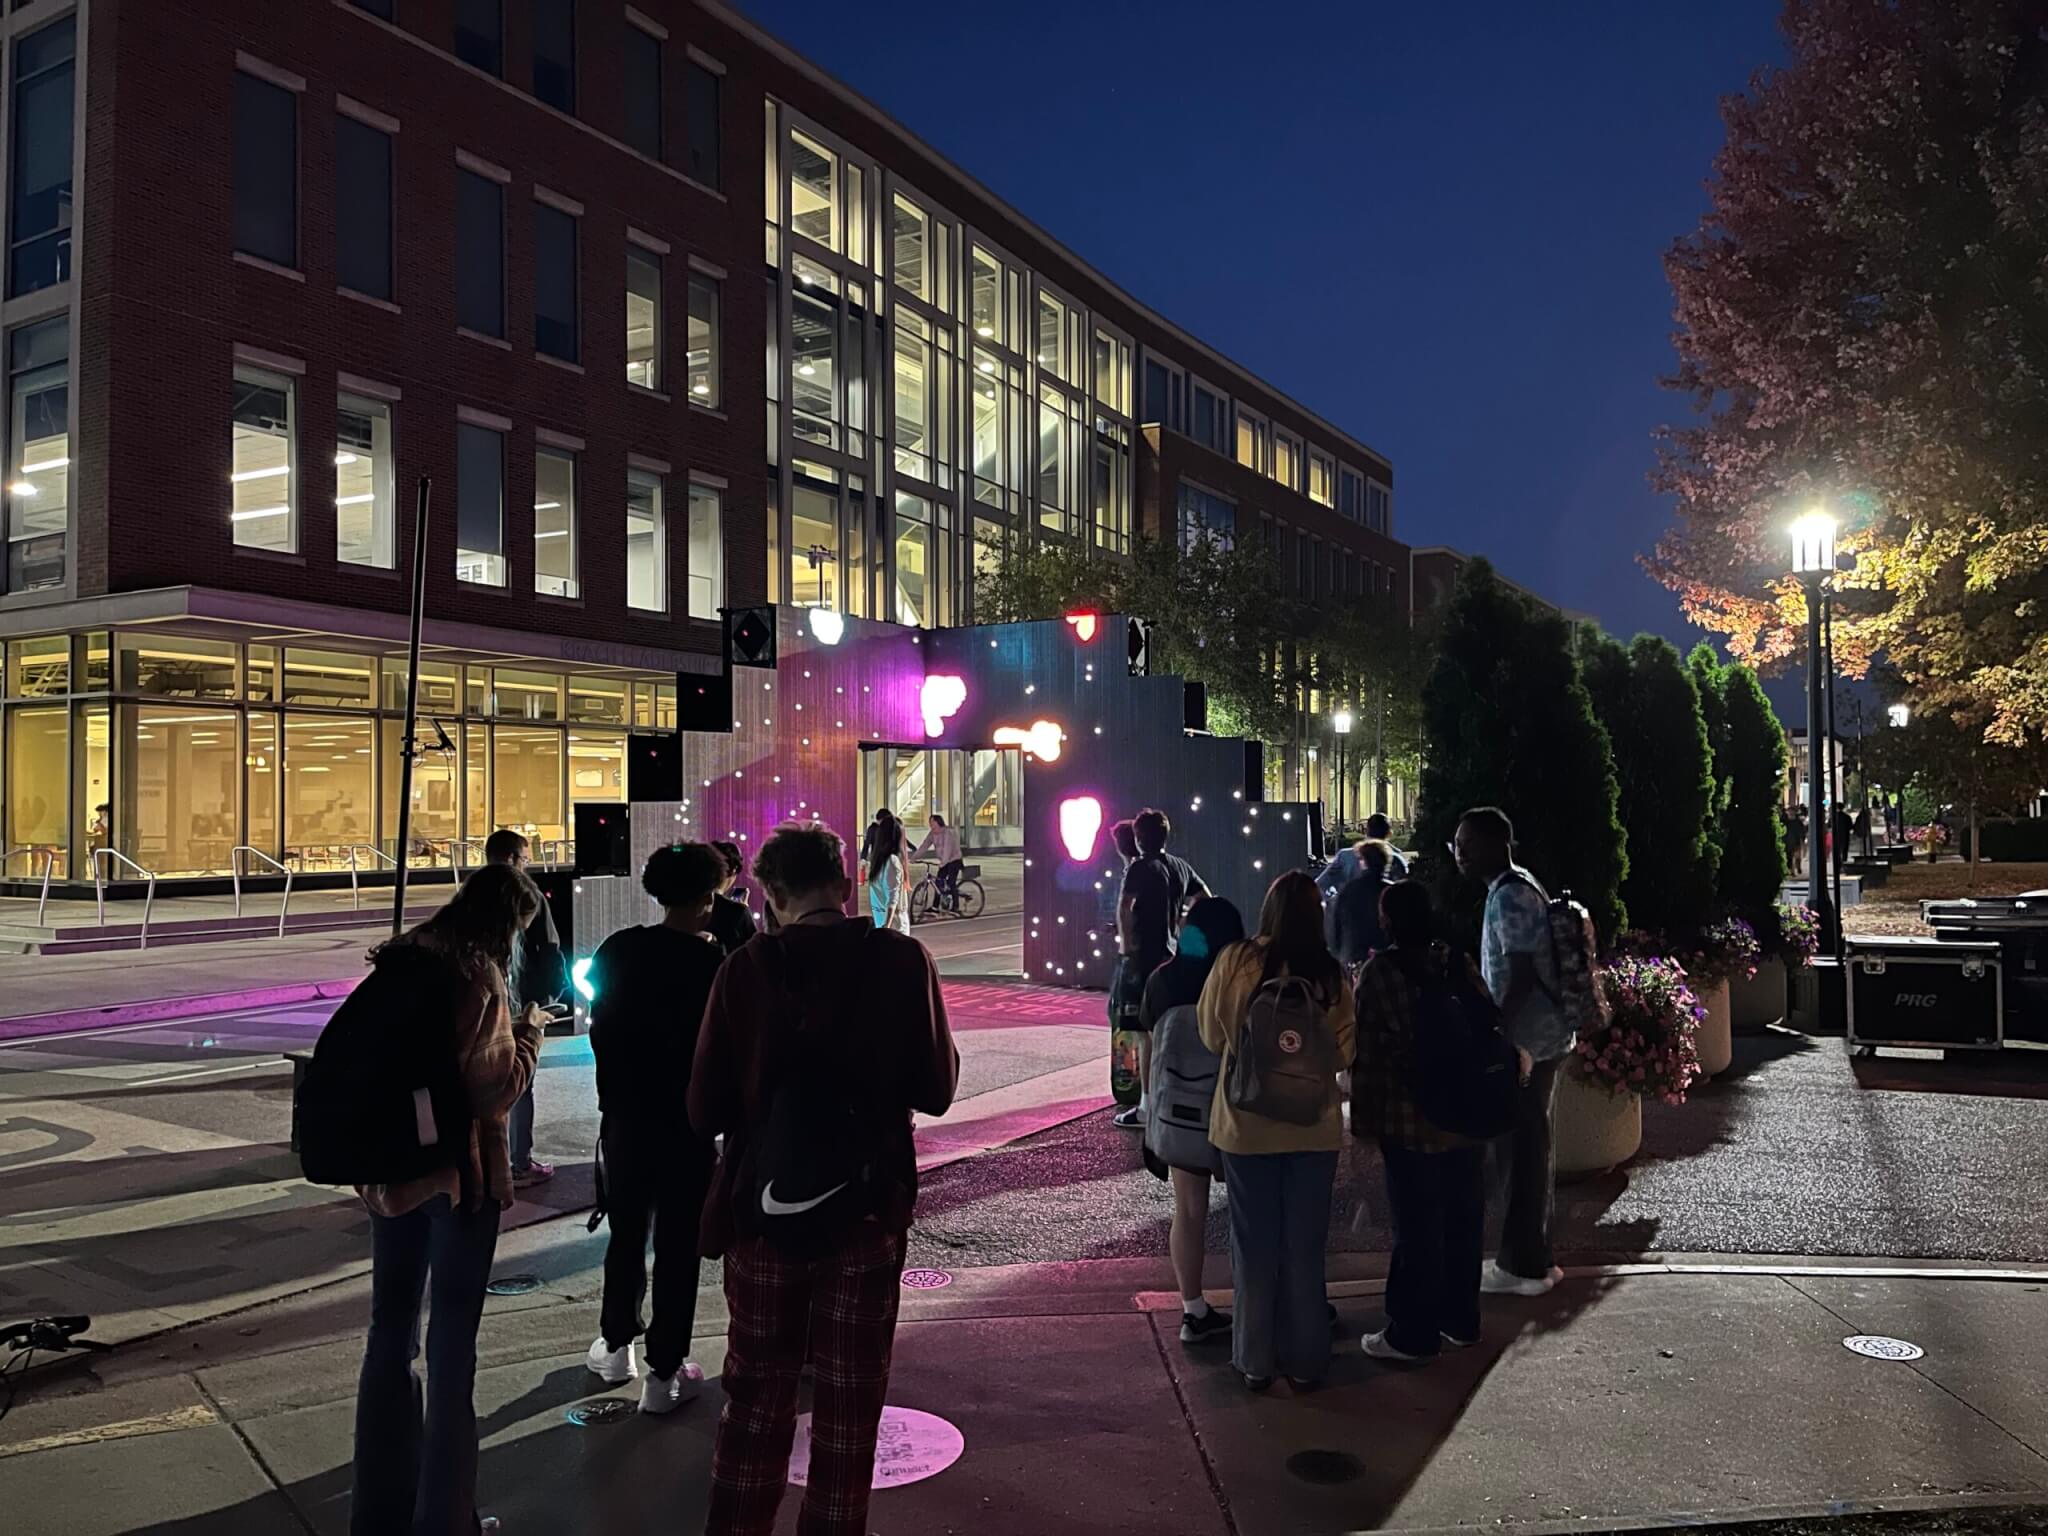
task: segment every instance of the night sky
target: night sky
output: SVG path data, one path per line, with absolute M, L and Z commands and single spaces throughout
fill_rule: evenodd
M 1447 543 L 1492 557 L 1505 574 L 1625 635 L 1644 628 L 1691 641 L 1675 600 L 1634 565 L 1668 516 L 1646 484 L 1653 427 L 1687 408 L 1657 382 L 1671 367 L 1670 299 L 1659 258 L 1704 209 L 1703 181 L 1722 134 L 1716 103 L 1780 54 L 1776 0 L 1635 0 L 1394 6 L 1375 1 L 1041 0 L 1017 7 L 899 0 L 868 8 L 836 0 L 737 0 L 759 23 L 883 108 L 1137 297 L 1390 457 L 1396 469 L 1396 534 L 1416 546 Z

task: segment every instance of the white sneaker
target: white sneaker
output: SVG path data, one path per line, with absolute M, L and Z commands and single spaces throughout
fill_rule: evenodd
M 1546 1295 L 1563 1277 L 1563 1269 L 1553 1266 L 1543 1278 L 1525 1277 L 1503 1269 L 1497 1261 L 1488 1261 L 1481 1272 L 1480 1291 L 1486 1294 L 1509 1295 L 1530 1298 Z
M 1360 1346 L 1367 1356 L 1377 1359 L 1395 1362 L 1414 1363 L 1424 1360 L 1428 1357 L 1407 1352 L 1390 1343 L 1387 1329 L 1363 1335 Z
M 705 1379 L 702 1369 L 693 1362 L 686 1361 L 670 1378 L 664 1378 L 650 1370 L 643 1384 L 639 1412 L 658 1416 L 668 1413 L 681 1403 L 693 1399 L 701 1390 Z
M 586 1361 L 588 1369 L 609 1385 L 618 1385 L 633 1379 L 638 1375 L 633 1343 L 629 1343 L 615 1351 L 608 1348 L 605 1339 L 601 1333 L 593 1342 L 587 1354 Z

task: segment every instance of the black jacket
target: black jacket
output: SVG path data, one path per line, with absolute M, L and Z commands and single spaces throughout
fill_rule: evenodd
M 590 1033 L 600 1110 L 606 1115 L 658 1115 L 680 1126 L 685 1117 L 685 1097 L 706 1003 L 724 957 L 721 948 L 706 936 L 684 933 L 659 924 L 622 929 L 606 939 L 595 955 L 587 978 L 594 992 Z

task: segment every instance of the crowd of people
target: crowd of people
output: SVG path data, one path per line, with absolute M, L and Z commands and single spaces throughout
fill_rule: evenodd
M 731 844 L 684 843 L 655 850 L 640 878 L 661 919 L 611 934 L 586 972 L 600 1119 L 597 1203 L 609 1226 L 598 1327 L 586 1364 L 607 1385 L 640 1380 L 640 1411 L 664 1415 L 703 1389 L 705 1368 L 691 1359 L 700 1257 L 722 1259 L 729 1320 L 707 1530 L 768 1533 L 785 1485 L 803 1372 L 816 1374 L 803 1530 L 863 1533 L 917 1179 L 912 1117 L 948 1111 L 960 1072 L 935 964 L 902 923 L 908 857 L 900 824 L 879 813 L 850 868 L 840 838 L 818 823 L 780 827 L 754 856 L 764 924 L 735 890 L 743 864 Z M 1500 811 L 1475 808 L 1457 827 L 1456 864 L 1489 890 L 1477 963 L 1443 943 L 1430 901 L 1378 823 L 1320 875 L 1284 873 L 1267 890 L 1253 929 L 1174 852 L 1166 813 L 1148 808 L 1112 830 L 1126 866 L 1118 898 L 1113 1020 L 1145 1032 L 1144 1095 L 1115 1123 L 1146 1133 L 1147 1161 L 1173 1188 L 1169 1253 L 1182 1300 L 1182 1342 L 1232 1339 L 1232 1362 L 1248 1387 L 1313 1389 L 1327 1373 L 1336 1315 L 1325 1295 L 1324 1257 L 1335 1176 L 1346 1129 L 1381 1146 L 1395 1230 L 1385 1327 L 1361 1340 L 1367 1355 L 1408 1363 L 1478 1341 L 1482 1292 L 1540 1295 L 1552 1287 L 1550 1115 L 1558 1068 L 1569 1047 L 1545 892 L 1512 858 L 1512 829 Z M 552 1172 L 531 1156 L 531 1096 L 549 1005 L 566 987 L 560 944 L 516 833 L 501 835 L 489 859 L 428 922 L 378 948 L 362 997 L 429 999 L 444 1028 L 453 1099 L 416 1088 L 425 1170 L 359 1181 L 373 1230 L 372 1306 L 357 1408 L 352 1531 L 450 1533 L 496 1528 L 476 1512 L 476 1339 L 501 1216 L 518 1188 Z M 1510 1049 L 1512 1116 L 1497 1127 L 1505 1197 L 1496 1257 L 1483 1263 L 1486 1141 L 1441 1119 L 1432 1036 L 1456 1016 Z M 1234 1306 L 1228 1315 L 1204 1299 L 1203 1260 L 1212 1185 L 1226 1185 Z M 432 1297 L 425 1387 L 414 1374 L 427 1297 Z M 935 821 L 929 851 L 958 863 Z M 328 1032 L 347 1041 L 353 997 Z M 467 1124 L 445 1135 L 451 1102 Z

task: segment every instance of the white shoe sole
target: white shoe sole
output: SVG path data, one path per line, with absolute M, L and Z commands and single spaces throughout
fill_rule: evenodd
M 704 1384 L 703 1372 L 690 1363 L 686 1363 L 671 1380 L 665 1382 L 650 1373 L 643 1388 L 639 1409 L 641 1413 L 657 1416 L 665 1415 L 698 1396 Z
M 1393 1363 L 1411 1364 L 1424 1362 L 1431 1357 L 1413 1355 L 1398 1349 L 1385 1341 L 1384 1336 L 1378 1333 L 1365 1335 L 1361 1340 L 1361 1351 L 1371 1358 Z
M 1518 1276 L 1490 1265 L 1482 1275 L 1480 1286 L 1482 1294 L 1507 1295 L 1525 1298 L 1537 1298 L 1548 1294 L 1563 1276 L 1554 1268 L 1546 1278 L 1537 1279 Z
M 634 1380 L 639 1374 L 637 1365 L 629 1356 L 622 1371 L 618 1365 L 608 1360 L 600 1363 L 602 1357 L 591 1354 L 586 1354 L 586 1369 L 608 1385 L 615 1386 Z

